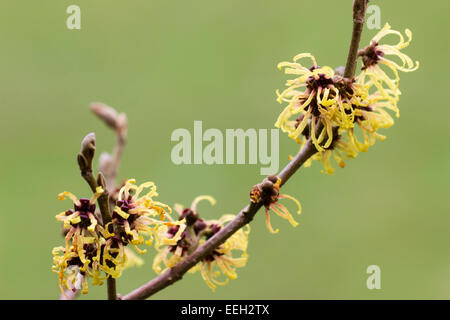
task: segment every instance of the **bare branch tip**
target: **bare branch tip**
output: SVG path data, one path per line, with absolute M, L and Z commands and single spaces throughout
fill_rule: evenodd
M 95 137 L 95 133 L 89 133 L 89 134 L 85 136 L 81 143 L 81 151 L 77 156 L 77 160 L 79 165 L 82 172 L 84 172 L 88 170 L 92 170 L 92 163 L 95 153 L 96 148 L 95 143 L 96 139 Z
M 127 132 L 128 126 L 128 122 L 127 117 L 125 113 L 120 113 L 115 109 L 103 103 L 99 102 L 92 102 L 90 106 L 91 111 L 101 119 L 105 124 L 116 132 L 123 141 L 125 140 Z
M 105 122 L 106 125 L 115 130 L 118 130 L 119 126 L 119 118 L 120 116 L 118 112 L 113 108 L 103 103 L 99 102 L 94 102 L 90 104 L 90 108 L 92 112 Z
M 95 147 L 96 139 L 95 133 L 90 133 L 84 137 L 81 143 L 81 153 L 86 157 L 90 156 L 92 153 L 92 157 L 95 152 L 96 146 Z

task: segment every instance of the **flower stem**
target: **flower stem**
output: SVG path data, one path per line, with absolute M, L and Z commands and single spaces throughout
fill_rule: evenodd
M 116 283 L 116 279 L 109 277 L 107 280 L 107 290 L 108 300 L 117 300 L 117 294 Z

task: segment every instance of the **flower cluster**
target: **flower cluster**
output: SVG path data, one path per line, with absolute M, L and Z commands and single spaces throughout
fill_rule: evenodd
M 98 223 L 99 220 L 95 212 L 96 207 L 95 203 L 97 199 L 104 191 L 100 186 L 91 199 L 84 198 L 80 199 L 68 192 L 64 192 L 59 195 L 60 200 L 64 200 L 66 196 L 74 202 L 74 208 L 61 213 L 56 216 L 57 220 L 63 222 L 63 227 L 67 232 L 65 238 L 65 247 L 57 247 L 53 249 L 54 263 L 53 269 L 59 276 L 59 285 L 62 292 L 64 292 L 64 288 L 71 290 L 82 289 L 82 293 L 87 293 L 87 280 L 88 276 L 93 277 L 93 284 L 102 284 L 105 278 L 101 274 L 101 269 L 100 262 L 103 250 L 101 239 L 110 236 L 109 232 Z
M 392 30 L 388 24 L 373 38 L 370 45 L 359 52 L 364 64 L 361 72 L 356 78 L 348 79 L 344 78 L 328 66 L 319 66 L 313 56 L 307 52 L 294 57 L 293 62 L 283 62 L 278 65 L 279 70 L 284 68 L 286 74 L 291 74 L 297 77 L 286 82 L 288 88 L 281 93 L 277 91 L 279 103 L 287 102 L 288 104 L 278 118 L 275 125 L 302 146 L 309 140 L 313 143 L 318 152 L 304 165 L 309 166 L 314 159 L 320 161 L 328 174 L 333 174 L 334 170 L 331 164 L 333 158 L 341 168 L 345 167 L 344 159 L 356 157 L 359 152 L 365 152 L 375 143 L 376 139 L 384 140 L 385 136 L 381 135 L 378 131 L 393 125 L 394 121 L 388 111 L 393 111 L 398 118 L 399 114 L 397 105 L 400 96 L 398 71 L 415 71 L 418 67 L 418 63 L 414 64 L 401 50 L 409 45 L 412 36 L 410 31 L 406 29 L 407 42 L 400 32 Z M 399 36 L 399 43 L 392 45 L 380 44 L 380 40 L 390 34 Z M 305 58 L 311 60 L 312 66 L 308 68 L 299 62 Z M 386 58 L 390 55 L 394 55 L 400 59 L 401 65 Z M 390 76 L 379 65 L 386 65 L 394 75 Z
M 162 237 L 173 239 L 172 243 L 166 242 L 164 246 L 158 247 L 158 253 L 154 259 L 153 268 L 157 273 L 161 273 L 163 269 L 172 267 L 184 258 L 197 247 L 202 244 L 221 230 L 229 221 L 233 220 L 234 215 L 225 215 L 217 220 L 205 220 L 199 217 L 196 206 L 200 200 L 208 200 L 212 205 L 216 204 L 214 198 L 207 196 L 200 196 L 195 198 L 190 208 L 185 208 L 180 205 L 176 205 L 175 208 L 179 215 L 179 220 L 186 220 L 185 229 L 182 229 L 182 225 L 177 225 L 168 229 Z M 204 258 L 195 266 L 188 271 L 191 273 L 200 272 L 207 285 L 214 291 L 217 285 L 223 285 L 227 283 L 229 279 L 233 279 L 237 278 L 236 268 L 240 268 L 245 266 L 247 261 L 247 254 L 248 236 L 251 228 L 248 226 L 239 230 Z M 228 279 L 221 281 L 218 279 L 223 273 Z M 175 238 L 182 231 L 180 239 Z
M 62 201 L 67 197 L 73 201 L 75 207 L 57 215 L 56 220 L 63 222 L 63 228 L 67 230 L 64 247 L 57 247 L 53 249 L 53 271 L 59 275 L 59 284 L 61 291 L 70 290 L 74 291 L 81 289 L 82 294 L 88 292 L 88 277 L 93 278 L 93 285 L 101 285 L 107 277 L 118 278 L 123 270 L 134 265 L 141 265 L 142 261 L 126 246 L 129 244 L 142 254 L 146 252 L 136 247 L 144 243 L 150 246 L 156 237 L 157 242 L 162 242 L 166 239 L 159 238 L 160 232 L 176 225 L 182 225 L 184 221 L 175 222 L 165 221 L 166 215 L 171 213 L 171 209 L 166 205 L 152 199 L 158 195 L 154 183 L 150 182 L 136 186 L 131 178 L 121 189 L 112 214 L 112 221 L 103 226 L 99 214 L 96 210 L 96 201 L 104 191 L 99 186 L 91 199 L 83 198 L 79 199 L 69 192 L 60 193 L 59 197 Z M 172 241 L 181 236 L 174 234 Z M 151 188 L 145 195 L 143 189 Z
M 91 198 L 78 198 L 68 191 L 58 195 L 61 200 L 68 198 L 73 201 L 73 208 L 60 213 L 55 218 L 63 224 L 65 232 L 65 245 L 53 248 L 53 271 L 58 274 L 61 292 L 80 290 L 83 294 L 88 292 L 88 281 L 91 277 L 93 285 L 100 285 L 108 278 L 119 278 L 124 270 L 135 265 L 140 266 L 143 262 L 134 252 L 144 254 L 148 250 L 141 248 L 144 244 L 155 248 L 157 253 L 153 261 L 153 269 L 158 273 L 173 267 L 214 236 L 208 244 L 213 244 L 214 240 L 227 240 L 212 247 L 207 244 L 190 272 L 199 272 L 206 283 L 213 290 L 237 277 L 236 269 L 246 266 L 248 240 L 250 229 L 248 225 L 229 235 L 235 224 L 226 225 L 236 217 L 232 215 L 224 215 L 217 220 L 205 220 L 198 215 L 197 204 L 205 199 L 215 206 L 215 199 L 209 196 L 198 196 L 188 208 L 175 204 L 178 219 L 171 218 L 172 211 L 169 206 L 153 199 L 159 196 L 154 182 L 147 182 L 137 186 L 135 179 L 130 179 L 120 188 L 116 189 L 112 198 L 105 197 L 103 187 L 98 187 Z M 351 78 L 344 78 L 342 74 L 328 66 L 319 66 L 314 56 L 309 53 L 303 53 L 294 57 L 293 62 L 281 62 L 278 68 L 295 77 L 286 82 L 287 89 L 281 92 L 277 91 L 279 103 L 288 103 L 274 124 L 300 145 L 311 144 L 317 152 L 303 164 L 309 167 L 314 159 L 321 162 L 327 174 L 334 174 L 332 159 L 343 169 L 346 159 L 354 158 L 361 152 L 365 152 L 378 141 L 386 138 L 378 131 L 391 127 L 394 123 L 391 113 L 399 117 L 398 103 L 401 92 L 399 88 L 399 71 L 408 72 L 417 70 L 419 63 L 415 63 L 401 51 L 409 45 L 412 39 L 411 30 L 405 30 L 406 38 L 387 24 L 372 40 L 370 44 L 358 53 L 363 65 L 360 74 Z M 280 232 L 271 225 L 271 212 L 286 220 L 294 227 L 298 225 L 286 206 L 278 202 L 282 199 L 289 199 L 296 205 L 298 215 L 302 210 L 300 202 L 292 196 L 280 193 L 282 179 L 271 174 L 261 183 L 253 186 L 250 193 L 251 209 L 265 207 L 266 226 L 270 233 Z M 83 141 L 78 159 L 81 171 L 92 170 L 92 160 L 95 149 L 95 137 L 91 133 Z M 116 115 L 111 110 L 101 114 L 109 124 L 114 123 Z M 381 40 L 390 35 L 398 36 L 397 44 L 382 44 Z M 103 176 L 99 175 L 98 183 L 106 186 Z M 97 210 L 96 201 L 101 204 L 102 214 Z M 308 59 L 311 63 L 304 65 L 304 59 Z M 391 60 L 390 56 L 396 57 L 398 61 Z M 89 181 L 93 189 L 96 184 Z
M 145 254 L 146 250 L 140 249 L 138 245 L 146 244 L 150 247 L 155 240 L 158 243 L 166 240 L 158 237 L 161 231 L 178 224 L 182 226 L 182 221 L 173 223 L 169 221 L 165 221 L 166 217 L 172 212 L 171 208 L 167 205 L 152 199 L 158 196 L 154 182 L 148 182 L 137 186 L 134 179 L 130 179 L 126 183 L 120 190 L 118 196 L 112 215 L 112 220 L 114 235 L 110 237 L 106 240 L 107 252 L 105 259 L 107 263 L 106 272 L 115 278 L 120 277 L 122 269 L 121 266 L 125 265 L 127 257 L 124 250 L 129 243 L 138 253 Z M 144 189 L 149 189 L 148 193 L 142 194 Z M 180 238 L 181 232 L 173 237 Z

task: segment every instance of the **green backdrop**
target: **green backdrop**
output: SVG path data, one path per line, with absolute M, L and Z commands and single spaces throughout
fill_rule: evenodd
M 200 205 L 200 213 L 207 218 L 214 218 L 224 213 L 237 213 L 248 201 L 249 188 L 262 179 L 257 165 L 175 166 L 170 159 L 170 135 L 175 128 L 192 128 L 194 120 L 203 120 L 203 128 L 271 128 L 282 108 L 275 100 L 275 88 L 282 88 L 286 78 L 276 67 L 277 62 L 289 60 L 299 52 L 312 52 L 321 65 L 339 66 L 345 63 L 351 32 L 351 1 L 174 0 L 114 0 L 42 0 L 38 1 L 2 0 L 0 7 L 0 298 L 53 299 L 58 297 L 57 276 L 51 272 L 51 248 L 61 244 L 60 226 L 53 217 L 69 205 L 56 199 L 59 192 L 69 190 L 80 196 L 89 195 L 89 188 L 79 176 L 75 158 L 83 135 L 96 131 L 98 151 L 112 149 L 114 135 L 87 110 L 91 101 L 102 101 L 127 113 L 129 118 L 129 142 L 121 167 L 120 178 L 134 177 L 140 182 L 151 180 L 157 184 L 162 202 L 189 204 L 198 194 L 211 194 L 219 201 L 212 210 L 207 204 Z M 447 106 L 449 2 L 402 1 L 371 1 L 380 6 L 382 24 L 389 22 L 395 30 L 412 29 L 414 38 L 406 53 L 422 63 L 418 72 L 402 75 L 401 118 L 386 133 L 389 137 L 330 177 L 320 173 L 320 165 L 302 169 L 286 186 L 284 192 L 301 200 L 304 210 L 298 219 L 300 226 L 293 229 L 286 221 L 273 217 L 271 222 L 281 230 L 276 236 L 267 232 L 261 212 L 254 220 L 250 239 L 248 266 L 238 271 L 239 277 L 213 294 L 198 274 L 190 275 L 154 297 L 161 299 L 332 299 L 450 298 L 450 220 L 448 200 L 449 160 L 448 136 L 450 111 Z M 143 267 L 127 271 L 118 282 L 118 290 L 122 295 L 155 276 L 151 268 L 151 253 Z M 82 12 L 82 30 L 66 29 L 66 8 L 72 4 L 80 5 Z M 366 268 L 373 263 L 381 267 L 381 290 L 368 290 Z M 287 163 L 287 155 L 296 152 L 297 146 L 284 135 L 280 135 L 280 167 Z M 106 287 L 91 287 L 89 294 L 82 298 L 104 298 Z M 365 29 L 362 44 L 366 45 L 376 31 Z

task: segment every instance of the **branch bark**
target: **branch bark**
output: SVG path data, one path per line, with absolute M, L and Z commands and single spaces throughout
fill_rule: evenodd
M 344 73 L 344 78 L 351 78 L 354 76 L 356 69 L 358 54 L 358 52 L 361 36 L 363 29 L 367 7 L 369 0 L 354 0 L 353 5 L 353 26 L 352 37 L 346 65 Z
M 250 202 L 246 207 L 242 209 L 236 217 L 216 234 L 207 241 L 201 246 L 197 248 L 194 252 L 177 264 L 172 268 L 166 270 L 160 275 L 139 288 L 124 296 L 122 300 L 145 299 L 174 283 L 182 278 L 185 273 L 194 266 L 237 231 L 252 221 L 255 215 L 262 206 L 261 202 L 255 203 Z M 309 140 L 302 149 L 288 165 L 282 170 L 278 176 L 282 181 L 283 186 L 297 170 L 313 155 L 318 151 Z

